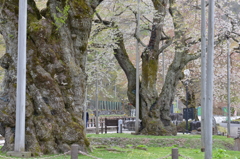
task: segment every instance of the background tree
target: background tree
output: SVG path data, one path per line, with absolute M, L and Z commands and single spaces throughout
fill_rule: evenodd
M 176 134 L 176 129 L 171 123 L 169 116 L 170 106 L 174 98 L 177 82 L 178 84 L 179 79 L 183 78 L 182 70 L 187 63 L 192 60 L 197 58 L 200 55 L 194 55 L 188 54 L 188 47 L 185 41 L 187 40 L 185 36 L 185 29 L 183 25 L 183 18 L 179 11 L 176 8 L 175 1 L 171 1 L 170 6 L 170 12 L 173 19 L 173 23 L 175 28 L 175 38 L 166 35 L 163 29 L 164 19 L 166 15 L 168 7 L 168 1 L 153 1 L 153 5 L 155 12 L 153 19 L 150 38 L 149 43 L 143 52 L 141 57 L 142 59 L 142 70 L 141 81 L 140 96 L 141 100 L 140 109 L 140 117 L 142 121 L 142 127 L 141 134 L 158 135 L 165 135 Z M 119 47 L 116 49 L 114 49 L 116 57 L 120 65 L 123 69 L 128 79 L 128 97 L 131 103 L 135 104 L 135 94 L 134 94 L 136 85 L 135 84 L 136 78 L 135 69 L 133 65 L 129 59 L 124 43 L 123 36 L 120 31 L 115 35 L 118 39 L 117 44 Z M 172 43 L 173 40 L 175 44 L 175 57 L 172 63 L 169 68 L 164 85 L 160 94 L 160 96 L 156 90 L 156 86 L 158 67 L 158 58 L 160 53 Z M 164 45 L 160 46 L 160 41 L 165 41 Z M 135 35 L 138 40 L 140 41 L 139 35 Z M 127 7 L 131 10 L 134 10 L 129 6 Z
M 91 28 L 93 14 L 95 9 L 102 0 L 94 0 L 90 2 L 86 0 L 75 1 L 63 0 L 56 1 L 52 0 L 47 1 L 47 7 L 40 11 L 37 7 L 34 0 L 28 0 L 27 46 L 27 67 L 26 124 L 26 150 L 32 152 L 34 156 L 43 153 L 55 153 L 68 151 L 71 144 L 76 143 L 81 146 L 81 150 L 86 151 L 89 146 L 89 142 L 85 136 L 82 118 L 82 110 L 85 96 L 87 77 L 85 72 L 86 56 L 86 50 Z M 1 66 L 5 69 L 5 75 L 3 84 L 4 88 L 1 94 L 0 107 L 0 132 L 5 138 L 5 143 L 1 151 L 8 151 L 13 150 L 14 141 L 15 125 L 16 72 L 17 62 L 18 6 L 18 1 L 1 0 L 1 19 L 0 30 L 6 45 L 6 52 L 0 61 Z
M 90 35 L 89 44 L 88 48 L 87 67 L 86 71 L 88 75 L 88 98 L 94 100 L 95 93 L 96 87 L 95 89 L 96 78 L 98 81 L 98 86 L 99 92 L 98 96 L 99 100 L 106 101 L 111 101 L 122 102 L 126 103 L 127 101 L 125 93 L 126 85 L 126 79 L 124 74 L 122 70 L 118 64 L 114 56 L 113 52 L 113 48 L 117 47 L 112 38 L 114 35 L 114 29 L 110 29 L 103 27 L 97 22 L 93 22 L 92 31 Z
M 153 1 L 151 6 L 150 1 L 143 1 L 141 8 L 153 7 L 153 16 L 147 17 L 144 13 L 150 14 L 145 10 L 141 10 L 141 24 L 141 35 L 136 35 L 133 28 L 132 34 L 143 46 L 142 50 L 141 63 L 142 73 L 140 77 L 141 81 L 140 96 L 141 100 L 140 107 L 140 117 L 142 120 L 142 127 L 141 134 L 147 134 L 158 135 L 175 134 L 174 128 L 171 124 L 168 116 L 171 104 L 174 98 L 179 80 L 184 78 L 182 71 L 183 69 L 191 67 L 190 65 L 200 68 L 199 61 L 195 64 L 192 61 L 188 67 L 189 62 L 199 57 L 200 36 L 200 18 L 199 1 L 176 1 L 172 0 L 168 1 L 161 0 Z M 121 23 L 117 23 L 114 27 L 119 27 L 119 33 L 116 33 L 118 47 L 115 51 L 115 56 L 126 74 L 128 81 L 128 97 L 131 103 L 135 104 L 135 68 L 129 57 L 133 55 L 128 53 L 134 51 L 133 49 L 129 49 L 129 40 L 126 44 L 127 34 L 121 33 L 123 25 Z M 128 15 L 129 19 L 135 22 L 132 23 L 124 21 L 129 27 L 136 23 L 136 10 L 134 6 L 137 6 L 128 1 L 123 3 L 114 1 L 113 4 L 115 10 L 115 14 L 110 14 L 113 18 L 107 18 L 107 21 L 122 22 L 121 18 Z M 159 95 L 156 88 L 159 55 L 165 49 L 166 53 L 170 50 L 174 52 L 174 57 L 171 61 L 165 79 L 165 81 Z M 222 41 L 226 40 L 226 32 L 222 32 L 219 29 L 216 33 L 216 46 L 220 45 Z M 194 107 L 199 106 L 195 100 L 195 90 L 189 95 L 192 97 L 191 106 Z M 193 80 L 194 82 L 192 86 L 199 84 L 199 74 L 194 73 Z M 149 38 L 148 45 L 143 43 L 147 41 L 146 34 L 146 30 L 150 30 L 151 33 Z M 98 11 L 100 15 L 108 14 L 107 10 L 101 11 L 101 5 Z M 104 24 L 105 19 L 101 21 Z M 131 17 L 129 13 L 133 13 Z M 148 24 L 144 22 L 148 20 Z M 131 47 L 134 43 L 130 43 Z M 220 13 L 215 16 L 220 16 Z M 200 92 L 198 89 L 198 95 Z M 145 27 L 149 25 L 150 27 Z

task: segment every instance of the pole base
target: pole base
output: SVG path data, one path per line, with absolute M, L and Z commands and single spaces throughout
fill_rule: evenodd
M 9 151 L 9 153 L 8 151 L 6 155 L 8 156 L 17 157 L 26 158 L 30 158 L 31 156 L 31 152 L 21 152 L 13 151 Z

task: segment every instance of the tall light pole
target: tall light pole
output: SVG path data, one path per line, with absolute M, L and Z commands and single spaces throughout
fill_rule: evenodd
M 205 8 L 205 0 L 201 0 L 201 144 L 202 148 L 201 149 L 203 153 L 205 150 L 205 145 L 204 143 L 205 139 L 205 135 L 204 131 L 205 127 L 205 121 L 206 97 L 206 25 Z
M 83 109 L 84 115 L 83 114 L 84 124 L 84 128 L 85 134 L 87 132 L 86 128 L 87 130 L 87 116 L 86 112 L 87 114 L 86 108 L 87 110 L 87 84 L 86 86 L 85 96 L 84 107 L 84 111 Z
M 186 133 L 188 133 L 188 82 L 189 82 L 187 78 L 186 83 Z
M 16 119 L 15 136 L 14 147 L 14 151 L 7 152 L 7 155 L 11 156 L 22 157 L 30 157 L 32 153 L 28 152 L 24 152 L 25 150 L 25 116 L 26 86 L 26 53 L 27 41 L 26 37 L 27 29 L 27 0 L 19 0 L 19 9 L 18 30 L 18 51 L 17 72 L 17 81 L 16 102 Z
M 96 98 L 95 102 L 96 110 L 96 134 L 99 134 L 98 118 L 98 71 L 96 71 Z
M 163 84 L 165 81 L 165 62 L 164 51 L 162 51 L 162 70 L 163 68 L 162 72 L 163 76 L 162 74 L 163 78 Z M 162 44 L 163 46 L 163 41 Z
M 209 0 L 209 6 L 208 25 L 208 44 L 207 63 L 207 75 L 206 88 L 208 88 L 208 90 L 206 90 L 206 98 L 207 96 L 206 103 L 207 108 L 206 106 L 205 127 L 205 159 L 211 159 L 212 157 L 212 129 L 213 109 L 213 76 L 214 72 L 213 68 L 214 52 L 214 9 L 215 1 L 213 0 Z
M 139 51 L 138 40 L 136 40 L 136 116 L 135 129 L 135 133 L 137 134 L 139 130 L 139 60 L 140 62 L 139 57 Z M 137 0 L 137 27 L 136 25 L 137 29 L 137 37 L 139 34 L 139 21 L 140 23 L 139 8 L 140 0 Z
M 86 84 L 85 96 L 84 105 L 83 116 L 84 126 L 84 130 L 85 134 L 87 132 L 86 128 L 87 130 L 87 116 L 86 112 L 87 106 L 87 82 Z M 86 58 L 85 65 L 87 62 L 87 56 L 86 54 Z
M 27 1 L 25 0 L 20 0 L 19 3 L 19 13 L 18 34 L 18 52 L 17 73 L 17 82 L 16 111 L 16 123 L 15 140 L 14 151 L 21 152 L 21 151 L 25 151 L 25 110 L 26 90 L 26 42 L 26 38 L 27 18 Z
M 231 118 L 230 111 L 230 103 L 231 105 L 230 100 L 230 66 L 231 68 L 230 63 L 230 58 L 229 43 L 229 37 L 227 40 L 227 96 L 228 100 L 227 111 L 227 115 L 228 117 L 227 120 L 228 118 L 227 125 L 228 134 L 226 135 L 230 136 L 230 122 Z
M 186 88 L 186 133 L 188 133 L 188 90 L 189 78 L 188 80 L 190 73 L 189 69 L 185 69 L 187 70 L 184 70 L 184 73 L 187 78 L 186 82 L 185 80 Z

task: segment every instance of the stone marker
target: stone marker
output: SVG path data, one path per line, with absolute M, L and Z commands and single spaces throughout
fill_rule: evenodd
M 72 144 L 71 147 L 71 159 L 78 159 L 78 145 L 76 144 Z
M 240 151 L 240 137 L 236 137 L 238 138 L 235 138 L 235 142 L 234 149 L 236 151 Z

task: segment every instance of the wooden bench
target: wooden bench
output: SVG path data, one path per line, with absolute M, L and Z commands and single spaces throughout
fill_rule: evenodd
M 118 119 L 109 119 L 105 118 L 105 133 L 107 133 L 107 126 L 116 126 L 117 130 L 117 134 L 118 132 Z

